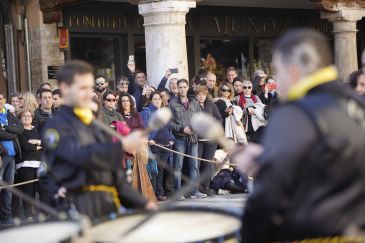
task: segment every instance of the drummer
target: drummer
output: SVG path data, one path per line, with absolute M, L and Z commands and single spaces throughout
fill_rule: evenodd
M 64 106 L 60 108 L 54 119 L 45 125 L 42 136 L 44 147 L 44 154 L 50 173 L 60 188 L 58 196 L 62 197 L 66 196 L 66 200 L 70 205 L 74 205 L 78 212 L 88 216 L 94 221 L 105 217 L 118 210 L 122 206 L 129 208 L 134 208 L 152 210 L 157 208 L 154 202 L 149 202 L 125 182 L 121 164 L 123 151 L 133 154 L 147 141 L 141 131 L 137 131 L 124 138 L 122 142 L 115 142 L 92 122 L 93 116 L 90 108 L 92 103 L 94 84 L 93 68 L 89 64 L 82 61 L 71 61 L 60 67 L 57 76 L 58 84 L 64 98 Z

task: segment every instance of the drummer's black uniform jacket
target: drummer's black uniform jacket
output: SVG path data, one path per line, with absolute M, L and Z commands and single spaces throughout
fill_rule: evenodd
M 255 179 L 254 189 L 248 200 L 244 211 L 242 232 L 243 242 L 252 243 L 260 243 L 280 241 L 289 241 L 307 238 L 313 238 L 326 236 L 341 235 L 348 226 L 356 226 L 363 230 L 365 225 L 365 141 L 364 120 L 363 116 L 365 112 L 361 97 L 357 97 L 337 82 L 328 82 L 313 88 L 301 99 L 288 103 L 275 111 L 263 139 L 264 152 L 257 160 L 260 166 L 259 171 Z
M 113 208 L 113 201 L 111 197 L 111 193 L 85 193 L 82 188 L 88 185 L 99 185 L 114 186 L 117 188 L 122 205 L 127 207 L 142 208 L 146 205 L 147 201 L 130 186 L 125 182 L 121 164 L 123 154 L 121 143 L 112 142 L 112 139 L 93 124 L 85 125 L 74 113 L 72 107 L 64 106 L 57 113 L 54 118 L 45 125 L 42 136 L 44 148 L 44 155 L 51 174 L 58 186 L 62 186 L 66 188 L 72 202 L 76 204 L 77 209 L 93 218 L 100 216 L 100 213 L 107 211 L 107 207 Z M 100 209 L 100 212 L 94 212 Z

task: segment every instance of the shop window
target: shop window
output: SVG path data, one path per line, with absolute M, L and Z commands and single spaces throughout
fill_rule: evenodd
M 245 39 L 237 39 L 215 40 L 203 39 L 200 41 L 201 61 L 203 66 L 212 71 L 217 75 L 218 79 L 225 79 L 225 71 L 227 67 L 231 66 L 235 67 L 238 71 L 239 75 L 247 79 L 250 75 L 249 62 L 249 41 Z
M 77 59 L 84 60 L 88 62 L 93 65 L 96 74 L 104 75 L 109 82 L 109 87 L 113 90 L 115 85 L 115 81 L 118 74 L 116 72 L 116 52 L 118 49 L 118 38 L 112 37 L 71 37 L 71 59 Z

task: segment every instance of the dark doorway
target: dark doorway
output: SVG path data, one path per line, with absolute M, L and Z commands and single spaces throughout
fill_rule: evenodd
M 200 52 L 202 60 L 201 61 L 206 63 L 205 66 L 208 66 L 208 69 L 214 69 L 214 73 L 219 77 L 224 77 L 226 67 L 232 66 L 236 68 L 241 76 L 245 77 L 249 75 L 249 40 L 247 39 L 206 39 L 202 38 L 200 41 Z
M 114 91 L 116 87 L 116 81 L 117 77 L 126 72 L 126 63 L 125 63 L 128 59 L 125 42 L 124 38 L 120 36 L 109 36 L 107 35 L 99 36 L 72 35 L 70 44 L 71 50 L 71 59 L 77 59 L 84 60 L 92 64 L 95 70 L 95 74 L 104 75 L 109 82 L 109 87 Z

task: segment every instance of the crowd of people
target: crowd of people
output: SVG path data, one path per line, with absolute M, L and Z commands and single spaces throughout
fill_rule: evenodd
M 242 79 L 234 67 L 227 68 L 227 75 L 217 80 L 216 74 L 203 69 L 190 81 L 174 77 L 169 68 L 156 88 L 148 84 L 145 72 L 136 69 L 134 63 L 128 63 L 129 72 L 127 76 L 123 76 L 118 79 L 116 92 L 112 91 L 106 78 L 100 75 L 95 76 L 94 106 L 93 111 L 95 116 L 124 136 L 135 130 L 145 128 L 154 112 L 163 107 L 169 107 L 173 116 L 171 121 L 165 128 L 149 133 L 149 156 L 146 167 L 157 201 L 167 201 L 181 186 L 183 173 L 192 179 L 199 179 L 200 173 L 207 170 L 211 179 L 204 181 L 188 195 L 182 196 L 179 200 L 184 200 L 186 196 L 193 198 L 202 198 L 218 193 L 218 189 L 229 189 L 225 182 L 233 182 L 229 179 L 215 180 L 223 183 L 210 183 L 216 174 L 218 176 L 213 163 L 201 162 L 198 158 L 214 161 L 216 152 L 220 148 L 216 142 L 200 138 L 192 129 L 190 125 L 192 117 L 195 113 L 204 112 L 213 116 L 224 127 L 226 137 L 244 145 L 249 141 L 258 141 L 267 122 L 271 107 L 276 101 L 278 90 L 274 77 L 270 77 L 260 70 L 255 73 L 255 82 Z M 42 134 L 45 124 L 53 119 L 64 102 L 60 89 L 52 87 L 50 83 L 42 83 L 36 93 L 28 92 L 11 94 L 7 100 L 4 94 L 0 94 L 1 125 L 0 148 L 2 162 L 0 179 L 8 184 L 32 180 L 38 178 L 42 157 Z M 29 219 L 34 215 L 31 205 L 15 197 L 8 190 L 1 190 L 1 221 L 3 225 L 12 224 L 14 215 Z M 53 193 L 44 182 L 25 184 L 18 188 L 35 199 L 38 194 L 41 201 L 48 202 Z M 132 170 L 134 161 L 132 154 L 125 153 L 123 161 L 121 165 L 125 171 Z M 182 154 L 173 154 L 160 146 L 174 150 Z M 183 154 L 188 154 L 194 158 L 185 158 Z M 166 170 L 166 165 L 171 168 Z
M 144 72 L 136 69 L 134 62 L 128 62 L 129 75 L 118 78 L 116 91 L 110 90 L 108 80 L 102 75 L 95 76 L 94 106 L 93 111 L 95 117 L 125 136 L 133 131 L 147 127 L 152 114 L 163 107 L 168 107 L 172 113 L 172 119 L 164 128 L 149 133 L 149 155 L 146 167 L 157 201 L 165 201 L 181 188 L 183 174 L 192 179 L 198 179 L 201 173 L 209 173 L 210 178 L 204 181 L 187 195 L 183 195 L 178 199 L 184 201 L 186 197 L 195 198 L 202 198 L 218 193 L 219 188 L 233 192 L 246 192 L 245 178 L 233 168 L 225 168 L 221 171 L 215 171 L 214 163 L 202 162 L 198 158 L 214 161 L 217 152 L 220 148 L 216 141 L 201 138 L 191 127 L 191 119 L 194 114 L 202 112 L 209 114 L 222 124 L 227 138 L 244 145 L 249 142 L 260 143 L 263 132 L 270 120 L 272 110 L 279 102 L 280 90 L 274 76 L 267 75 L 263 70 L 256 70 L 252 81 L 241 78 L 234 67 L 227 67 L 225 77 L 218 77 L 212 72 L 202 69 L 192 80 L 178 79 L 168 69 L 157 87 L 150 85 Z M 47 83 L 42 83 L 36 93 L 28 92 L 11 94 L 8 98 L 0 92 L 0 149 L 1 161 L 0 180 L 9 184 L 37 179 L 42 162 L 43 141 L 41 137 L 45 123 L 52 121 L 63 105 L 62 92 Z M 7 190 L 1 190 L 0 206 L 1 226 L 13 225 L 13 216 L 19 216 L 31 221 L 35 211 L 31 205 L 14 196 Z M 57 194 L 63 194 L 62 190 L 57 192 L 50 190 L 49 185 L 40 182 L 23 185 L 18 188 L 35 199 L 38 193 L 40 201 L 48 202 Z M 362 69 L 351 74 L 348 84 L 360 95 L 365 96 L 365 76 Z M 132 170 L 134 165 L 133 154 L 125 153 L 121 165 L 125 171 Z M 177 150 L 176 154 L 162 148 Z M 56 186 L 62 189 L 62 184 Z M 187 158 L 183 154 L 192 156 Z

